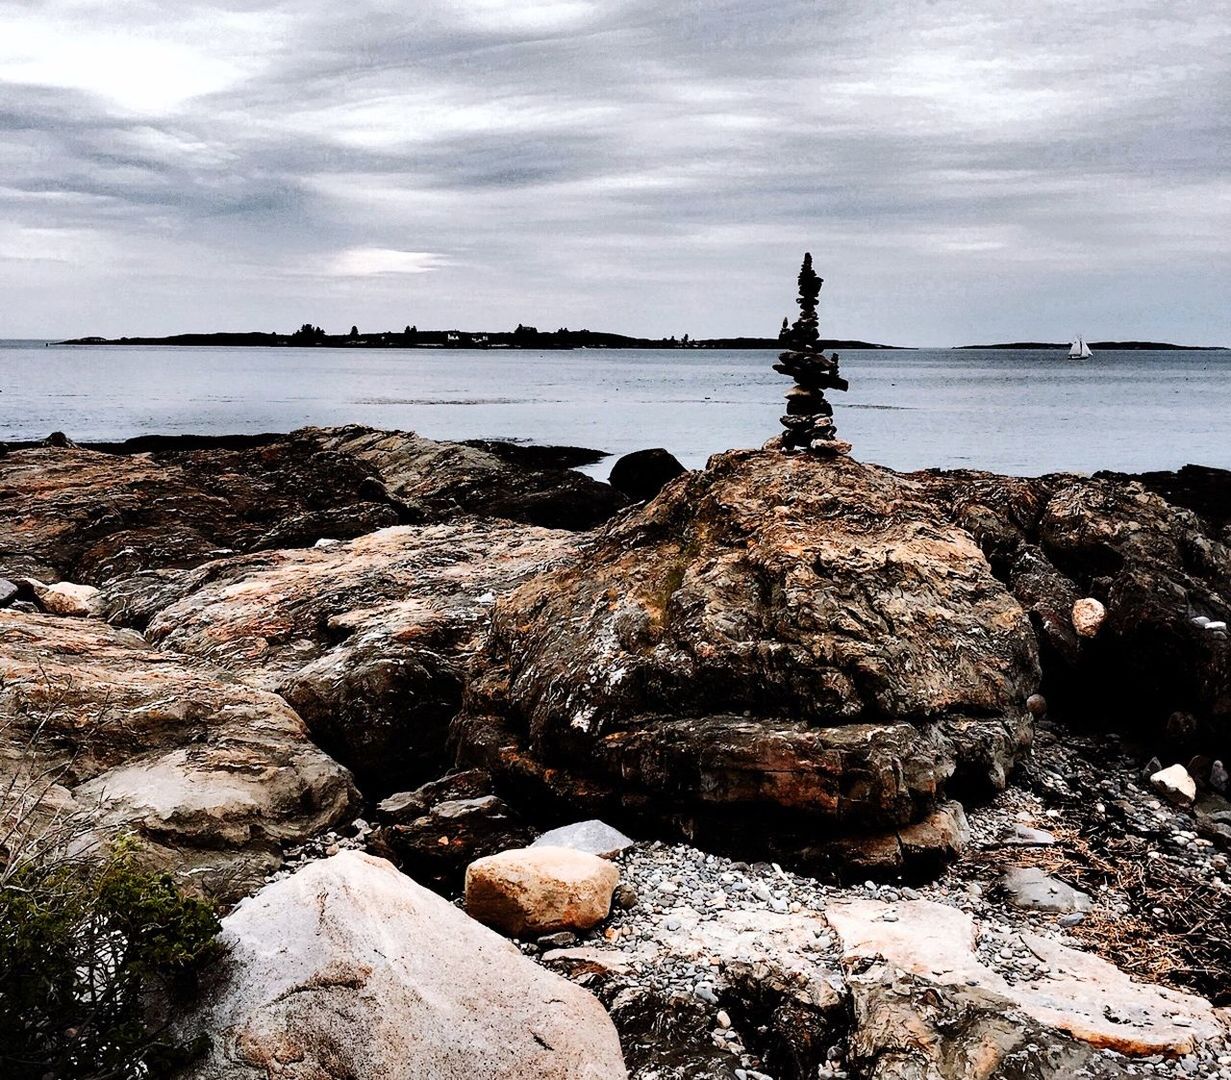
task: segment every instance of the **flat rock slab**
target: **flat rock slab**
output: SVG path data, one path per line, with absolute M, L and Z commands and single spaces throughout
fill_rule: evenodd
M 1187 1055 L 1205 1040 L 1219 1038 L 1226 1032 L 1210 1002 L 1197 996 L 1135 981 L 1108 962 L 1032 933 L 1020 934 L 1022 943 L 1049 967 L 1043 974 L 1010 982 L 976 955 L 978 929 L 972 916 L 955 908 L 925 900 L 894 903 L 867 900 L 835 904 L 824 913 L 841 940 L 844 964 L 852 970 L 875 961 L 926 983 L 959 989 L 988 1009 L 1015 1010 L 1042 1027 L 1091 1045 L 1133 1055 Z
M 565 847 L 589 853 L 605 859 L 613 859 L 633 846 L 635 841 L 618 830 L 597 819 L 584 821 L 550 830 L 535 840 L 531 847 Z
M 150 648 L 139 635 L 92 619 L 73 619 L 0 610 L 0 777 L 20 763 L 20 748 L 38 731 L 34 746 L 37 766 L 63 771 L 60 780 L 81 810 L 95 810 L 101 825 L 136 830 L 161 866 L 194 872 L 192 880 L 230 894 L 258 882 L 279 863 L 281 844 L 299 842 L 344 820 L 358 799 L 348 772 L 312 744 L 302 721 L 281 698 L 242 683 L 209 664 Z
M 274 1075 L 301 1080 L 474 1080 L 624 1080 L 626 1073 L 616 1032 L 601 1004 L 593 996 L 523 957 L 515 947 L 381 860 L 352 851 L 310 865 L 243 902 L 223 922 L 222 940 L 229 950 L 196 1012 L 181 1024 L 183 1034 L 207 1033 L 212 1040 L 208 1055 L 185 1072 L 185 1080 L 265 1080 Z
M 567 848 L 542 847 L 515 849 L 477 860 L 467 868 L 465 882 L 465 907 L 469 915 L 512 936 L 548 934 L 559 930 L 582 930 L 592 928 L 608 916 L 615 887 L 619 881 L 619 872 L 611 862 L 590 854 Z
M 1088 911 L 1092 901 L 1089 895 L 1054 878 L 1035 867 L 1009 867 L 1002 876 L 1001 883 L 1009 900 L 1016 908 L 1063 914 Z

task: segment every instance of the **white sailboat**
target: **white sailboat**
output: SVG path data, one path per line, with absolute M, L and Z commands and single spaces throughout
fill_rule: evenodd
M 1080 334 L 1071 344 L 1070 349 L 1068 354 L 1069 358 L 1077 358 L 1084 359 L 1092 356 L 1092 352 Z

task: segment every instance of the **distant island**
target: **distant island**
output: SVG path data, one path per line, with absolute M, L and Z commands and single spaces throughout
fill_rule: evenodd
M 225 332 L 180 334 L 160 337 L 82 337 L 56 343 L 63 345 L 133 345 L 259 347 L 444 348 L 549 349 L 728 349 L 773 350 L 782 346 L 779 337 L 735 337 L 695 339 L 689 337 L 643 338 L 611 333 L 563 328 L 543 332 L 534 327 L 520 325 L 513 331 L 420 330 L 412 325 L 400 331 L 360 332 L 356 326 L 347 334 L 329 334 L 319 327 L 306 323 L 293 333 Z M 837 339 L 821 341 L 822 348 L 889 350 L 902 347 L 862 341 Z
M 1091 350 L 1128 351 L 1225 351 L 1226 346 L 1193 346 L 1162 342 L 1134 341 L 1103 341 L 1087 342 Z M 1003 343 L 955 346 L 954 349 L 977 350 L 1028 350 L 1069 349 L 1071 342 L 1036 342 L 1027 341 Z

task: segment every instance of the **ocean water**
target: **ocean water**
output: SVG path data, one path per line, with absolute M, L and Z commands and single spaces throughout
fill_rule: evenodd
M 692 468 L 726 448 L 758 446 L 777 431 L 787 379 L 772 370 L 773 352 L 658 350 L 547 352 L 515 351 L 105 347 L 45 347 L 42 342 L 0 342 L 0 440 L 35 439 L 59 429 L 78 441 L 115 440 L 143 434 L 248 433 L 347 423 L 413 430 L 438 439 L 485 438 L 588 446 L 618 454 L 663 445 Z M 1046 472 L 1174 468 L 1192 462 L 1231 468 L 1231 352 L 1103 352 L 1086 361 L 1068 361 L 1060 351 L 843 351 L 842 372 L 851 382 L 850 392 L 830 394 L 840 435 L 854 444 L 856 457 L 898 468 L 971 467 L 1024 475 Z M 609 462 L 587 470 L 604 476 Z

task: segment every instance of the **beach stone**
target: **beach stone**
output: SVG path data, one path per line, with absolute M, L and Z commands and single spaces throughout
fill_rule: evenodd
M 630 453 L 619 458 L 612 467 L 609 478 L 611 486 L 636 502 L 648 501 L 656 496 L 666 484 L 686 471 L 683 465 L 664 448 L 654 448 Z
M 1093 638 L 1098 634 L 1106 618 L 1106 610 L 1103 604 L 1096 599 L 1086 597 L 1078 600 L 1074 603 L 1072 611 L 1072 623 L 1078 634 L 1085 638 Z
M 1043 695 L 1035 693 L 1030 695 L 1026 701 L 1026 706 L 1028 711 L 1034 719 L 1039 719 L 1046 715 L 1047 711 L 1047 702 Z
M 439 890 L 454 891 L 463 884 L 466 867 L 476 859 L 512 848 L 520 848 L 531 840 L 534 833 L 515 811 L 495 795 L 488 794 L 464 798 L 435 798 L 420 816 L 379 826 L 372 834 L 368 844 L 369 850 L 387 857 L 412 877 Z
M 53 614 L 78 617 L 89 617 L 97 614 L 100 606 L 99 590 L 94 586 L 64 582 L 43 586 L 33 582 L 35 596 L 40 606 L 46 611 Z
M 557 847 L 514 849 L 474 861 L 465 872 L 465 908 L 472 917 L 511 936 L 540 935 L 562 930 L 588 930 L 606 918 L 610 912 L 613 892 L 619 881 L 619 871 L 611 862 L 585 852 Z
M 972 1075 L 947 1071 L 944 1062 L 979 1060 L 981 1075 L 1025 1075 L 1061 1078 L 1076 1075 L 1123 1076 L 1120 1066 L 1100 1065 L 1092 1051 L 1106 1049 L 1133 1056 L 1190 1054 L 1208 1042 L 1221 1041 L 1225 1030 L 1210 1002 L 1198 996 L 1136 981 L 1106 961 L 1028 931 L 1015 936 L 1042 964 L 1028 972 L 1018 970 L 1011 982 L 977 956 L 978 925 L 972 915 L 949 906 L 924 900 L 887 904 L 871 899 L 831 904 L 824 915 L 839 937 L 846 976 L 859 1022 L 852 1039 L 852 1058 L 861 1065 L 919 1054 L 931 1063 L 930 1077 Z M 963 1016 L 961 1024 L 949 1024 L 945 1017 Z M 932 998 L 927 1009 L 915 1006 Z M 884 919 L 891 910 L 898 919 Z
M 1050 847 L 1056 843 L 1054 835 L 1048 831 L 1027 826 L 1018 822 L 1003 840 L 1004 844 L 1012 846 L 1027 846 Z
M 1151 774 L 1149 781 L 1154 790 L 1176 806 L 1190 806 L 1196 799 L 1196 785 L 1194 780 L 1182 764 L 1176 764 Z
M 585 852 L 607 859 L 613 859 L 634 845 L 635 841 L 597 818 L 550 830 L 543 834 L 529 846 L 534 847 L 552 846 L 570 848 Z
M 0 608 L 6 607 L 11 603 L 18 598 L 20 591 L 17 585 L 6 579 L 0 577 Z
M 1037 868 L 1031 867 L 1009 867 L 1005 871 L 1000 882 L 1011 903 L 1018 908 L 1062 914 L 1088 910 L 1091 904 L 1089 895 L 1053 878 Z
M 601 1004 L 590 994 L 522 956 L 515 947 L 381 860 L 355 852 L 343 852 L 307 866 L 246 900 L 223 920 L 224 954 L 204 989 L 204 1000 L 176 1028 L 181 1036 L 208 1035 L 208 1052 L 181 1074 L 187 1080 L 262 1080 L 274 1075 L 317 1080 L 350 1080 L 360 1077 L 388 1080 L 623 1080 L 626 1076 L 618 1036 Z

